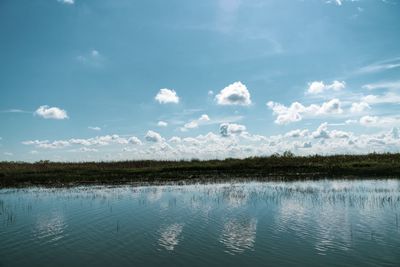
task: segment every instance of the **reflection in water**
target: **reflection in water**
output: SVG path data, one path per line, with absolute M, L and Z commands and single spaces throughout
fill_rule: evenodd
M 147 198 L 149 202 L 156 202 L 161 199 L 163 192 L 162 194 L 162 189 L 159 187 L 150 188 L 152 189 L 147 192 Z
M 51 218 L 47 216 L 41 217 L 39 218 L 37 224 L 34 234 L 36 238 L 42 242 L 50 242 L 48 243 L 56 242 L 63 238 L 65 236 L 64 232 L 67 227 L 61 214 L 52 214 Z
M 180 236 L 183 229 L 183 224 L 180 224 L 177 223 L 170 225 L 163 229 L 161 231 L 160 237 L 158 241 L 159 245 L 165 249 L 169 251 L 170 251 L 174 250 L 175 246 L 177 246 L 180 240 Z
M 67 188 L 46 188 L 0 189 L 0 266 L 55 266 L 111 266 L 158 266 L 167 262 L 172 266 L 192 265 L 199 266 L 241 266 L 245 263 L 252 266 L 318 266 L 332 266 L 332 258 L 337 266 L 399 266 L 400 228 L 400 179 L 387 180 L 333 180 L 286 182 L 240 182 L 234 183 L 148 186 L 87 186 Z
M 220 241 L 226 248 L 228 253 L 232 254 L 241 253 L 248 249 L 252 249 L 254 246 L 256 235 L 257 220 L 253 218 L 253 219 L 238 220 L 236 219 L 231 220 L 224 224 Z
M 223 188 L 223 189 L 222 193 L 225 201 L 227 201 L 228 205 L 233 208 L 236 208 L 245 205 L 248 199 L 249 195 L 242 186 L 232 185 L 231 186 Z

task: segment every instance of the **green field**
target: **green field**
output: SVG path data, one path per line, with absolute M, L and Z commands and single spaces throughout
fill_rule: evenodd
M 322 156 L 317 155 L 309 156 L 295 156 L 289 152 L 282 155 L 274 155 L 267 157 L 256 157 L 241 159 L 210 160 L 206 161 L 195 160 L 185 161 L 129 161 L 107 162 L 56 162 L 42 161 L 34 163 L 18 162 L 0 162 L 0 187 L 6 187 L 40 185 L 58 186 L 82 184 L 109 184 L 132 183 L 160 183 L 172 181 L 199 182 L 213 180 L 246 179 L 271 180 L 288 180 L 338 178 L 361 178 L 379 177 L 383 178 L 400 177 L 400 153 L 390 154 L 344 155 Z

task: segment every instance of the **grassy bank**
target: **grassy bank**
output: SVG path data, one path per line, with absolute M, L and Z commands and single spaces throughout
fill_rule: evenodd
M 197 160 L 187 161 L 129 161 L 107 162 L 60 163 L 44 161 L 34 163 L 16 162 L 0 162 L 0 187 L 36 185 L 50 185 L 89 184 L 112 184 L 138 182 L 144 182 L 155 183 L 169 181 L 200 181 L 209 179 L 222 180 L 235 178 L 254 179 L 277 180 L 313 179 L 330 178 L 341 178 L 400 177 L 400 154 L 337 155 L 331 156 L 310 156 L 304 157 L 294 156 L 288 152 L 283 155 L 276 155 L 268 157 L 258 157 L 243 159 L 232 159 L 201 161 Z

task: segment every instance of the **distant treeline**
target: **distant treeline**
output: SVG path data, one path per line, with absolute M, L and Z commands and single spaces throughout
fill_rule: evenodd
M 400 153 L 395 153 L 356 155 L 342 155 L 322 156 L 318 155 L 306 156 L 295 156 L 290 152 L 286 152 L 282 155 L 276 154 L 266 157 L 254 157 L 243 159 L 205 160 L 160 161 L 150 160 L 128 161 L 94 162 L 59 162 L 41 161 L 33 163 L 19 162 L 0 162 L 0 187 L 39 185 L 60 186 L 82 184 L 108 184 L 131 183 L 160 183 L 172 181 L 199 182 L 213 180 L 222 181 L 232 179 L 277 180 L 289 181 L 303 179 L 346 178 L 357 178 L 361 179 L 374 177 L 383 178 L 400 178 Z

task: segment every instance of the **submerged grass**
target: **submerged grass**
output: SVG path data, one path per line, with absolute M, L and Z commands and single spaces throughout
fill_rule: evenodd
M 276 180 L 288 180 L 332 178 L 338 177 L 343 178 L 350 177 L 364 178 L 373 177 L 400 177 L 400 153 L 371 154 L 361 155 L 342 155 L 322 156 L 318 155 L 306 156 L 295 156 L 289 152 L 282 155 L 274 155 L 267 157 L 254 157 L 243 159 L 236 159 L 230 158 L 222 160 L 211 160 L 203 161 L 197 160 L 183 161 L 155 161 L 151 160 L 106 162 L 60 162 L 40 161 L 35 163 L 17 162 L 0 162 L 0 187 L 32 185 L 60 185 L 92 183 L 97 184 L 112 184 L 136 182 L 143 182 L 156 183 L 170 181 L 199 181 L 208 179 L 219 180 L 225 180 L 234 178 Z

